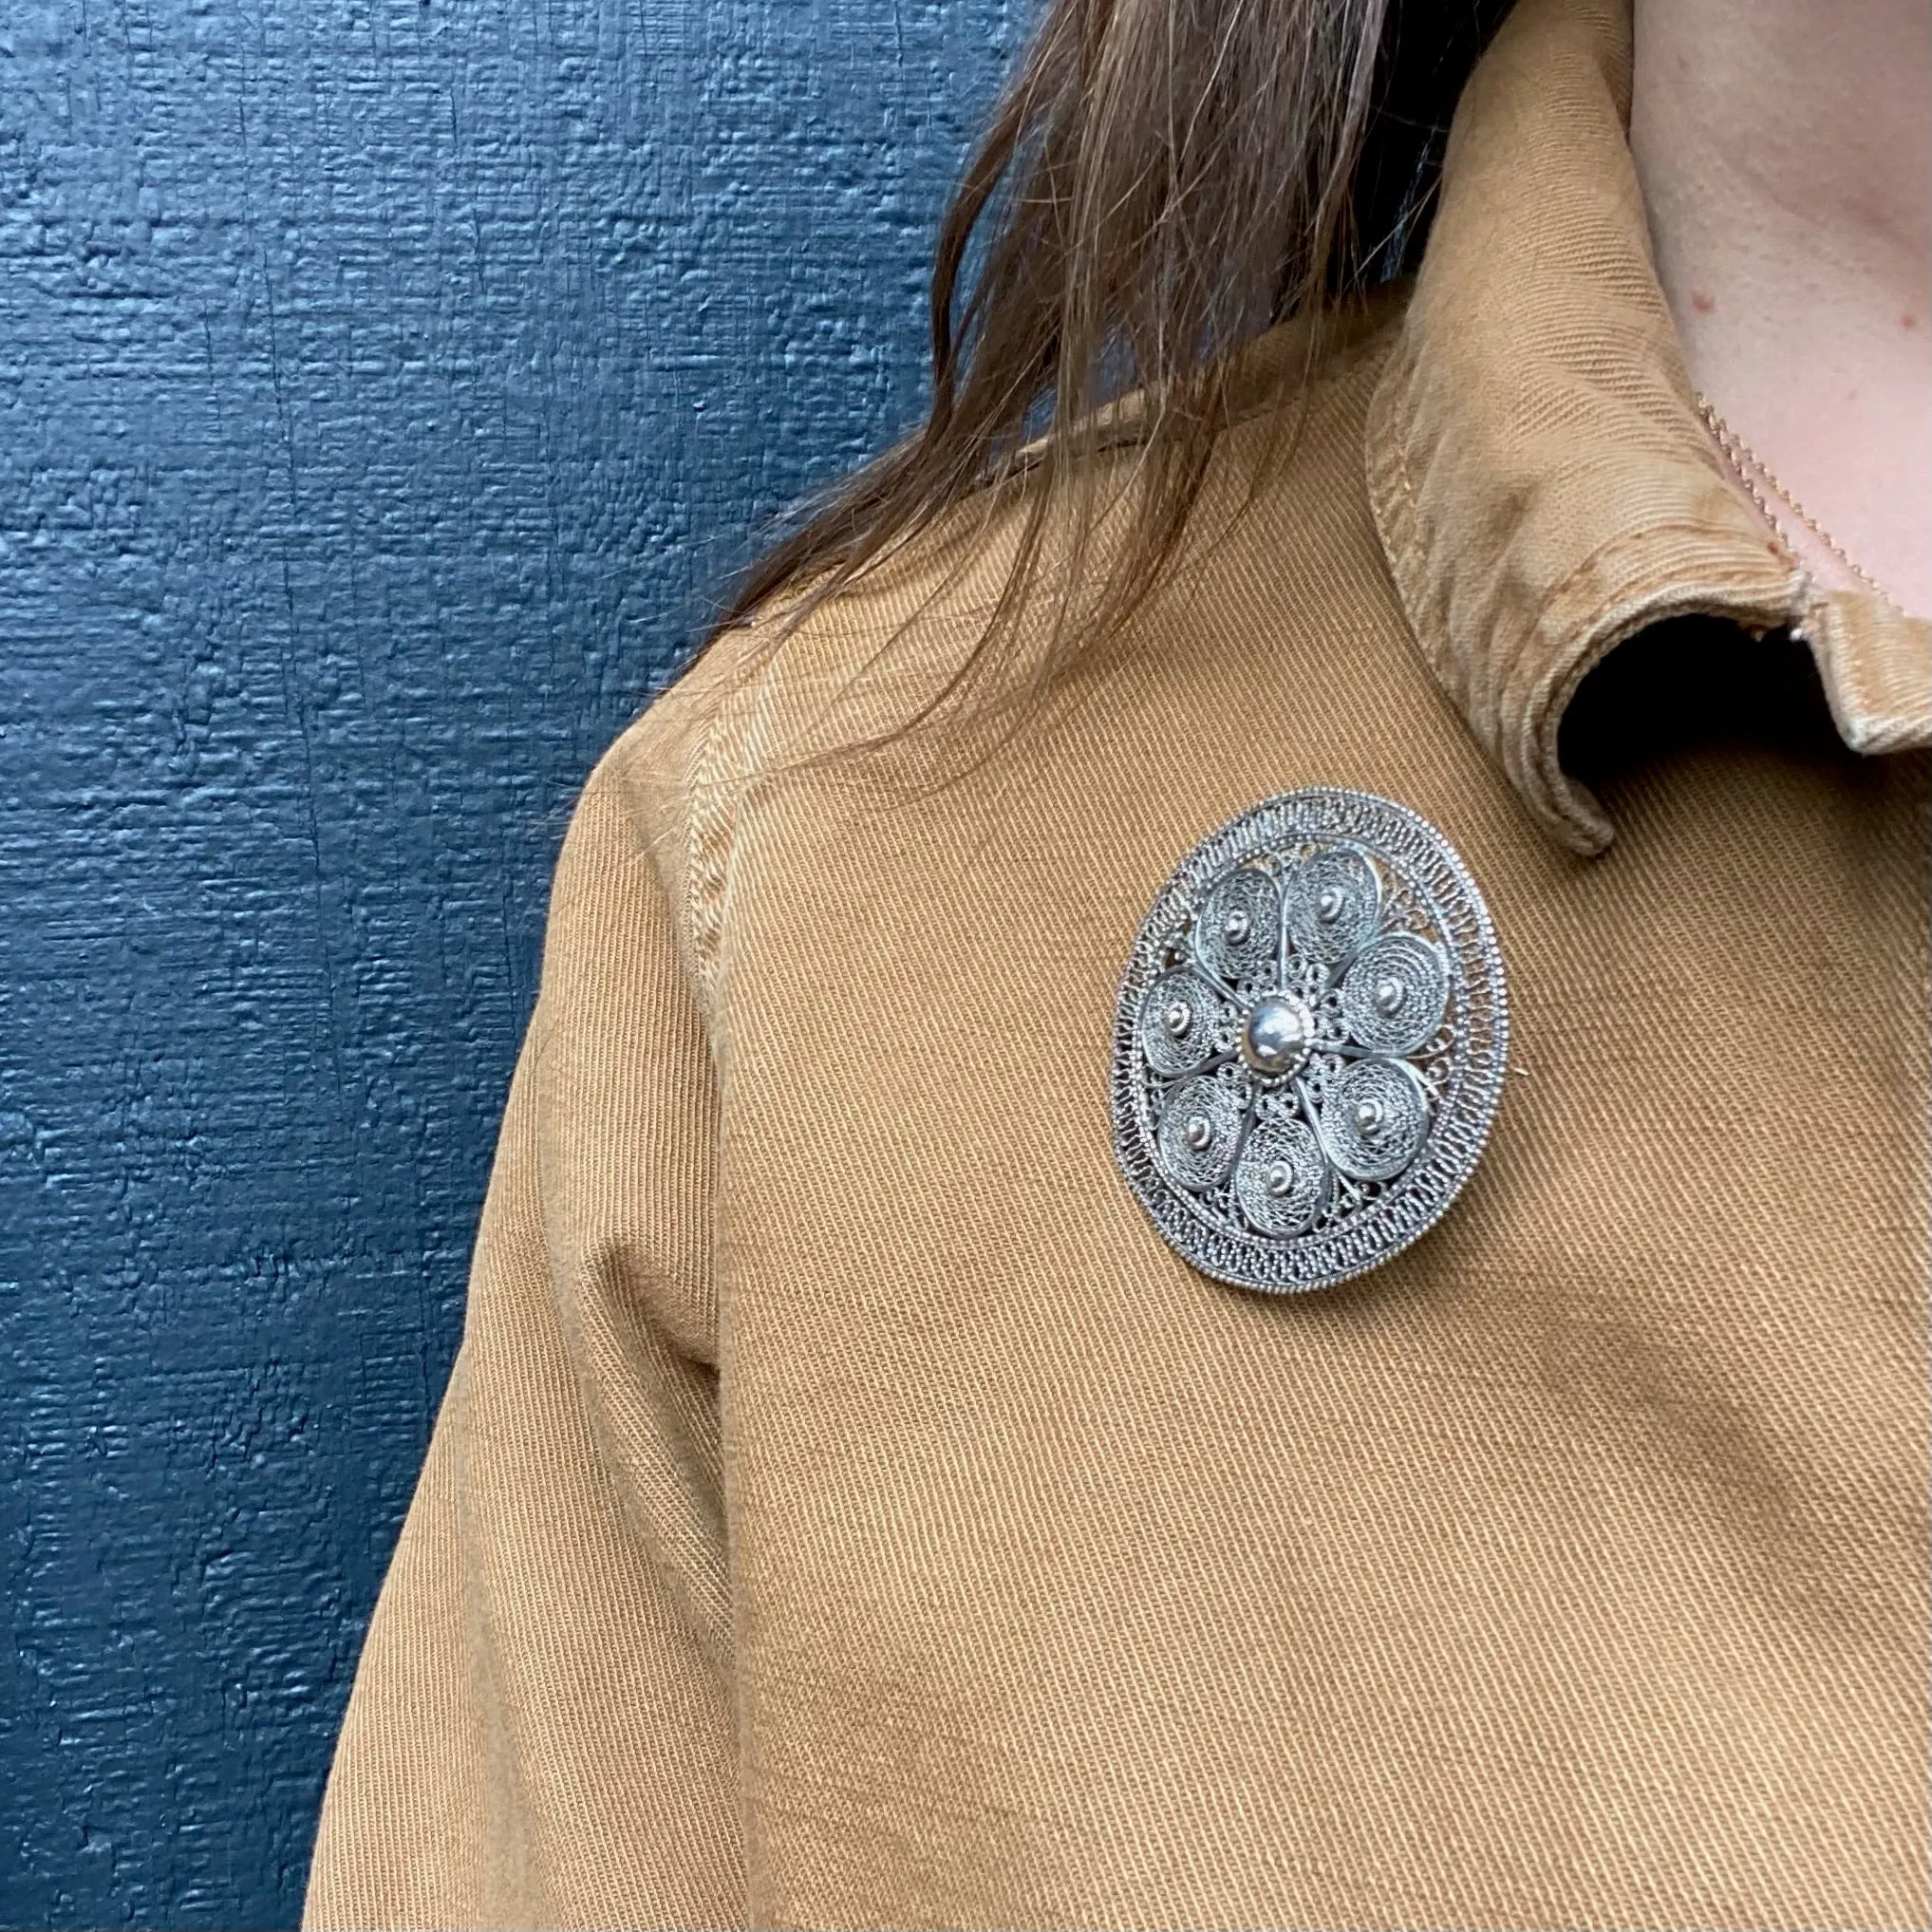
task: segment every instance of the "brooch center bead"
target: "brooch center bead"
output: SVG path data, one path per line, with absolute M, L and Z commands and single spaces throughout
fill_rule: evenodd
M 1293 1073 L 1304 1062 L 1316 1037 L 1315 1020 L 1305 1001 L 1292 994 L 1271 994 L 1261 999 L 1249 1012 L 1240 1034 L 1240 1053 L 1248 1066 L 1262 1075 L 1278 1078 Z
M 1121 984 L 1116 1022 L 1113 1104 L 1116 1154 L 1132 1187 L 1169 1246 L 1201 1272 L 1239 1285 L 1274 1290 L 1324 1286 L 1379 1265 L 1433 1226 L 1476 1165 L 1499 1097 L 1507 1060 L 1507 999 L 1494 929 L 1472 878 L 1441 833 L 1403 806 L 1361 793 L 1311 789 L 1266 801 L 1220 829 L 1182 862 L 1145 921 Z

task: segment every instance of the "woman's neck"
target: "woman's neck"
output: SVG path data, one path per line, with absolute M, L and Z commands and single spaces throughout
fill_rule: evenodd
M 1635 0 L 1635 70 L 1631 139 L 1662 281 L 1695 384 L 1738 435 L 1859 565 L 1915 614 L 1932 613 L 1932 0 L 1866 0 L 1853 8 L 1818 0 Z M 1856 580 L 1779 505 L 1801 556 L 1829 588 L 1851 587 Z

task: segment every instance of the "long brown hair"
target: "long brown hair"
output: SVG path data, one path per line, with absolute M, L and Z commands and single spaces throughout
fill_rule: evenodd
M 931 403 L 922 427 L 834 488 L 740 582 L 720 628 L 741 622 L 777 591 L 804 586 L 772 644 L 968 496 L 1025 472 L 1026 501 L 1009 570 L 973 651 L 920 712 L 928 717 L 983 684 L 1012 654 L 1018 617 L 1041 579 L 1052 527 L 1056 607 L 1025 685 L 1048 681 L 1083 640 L 1121 625 L 1154 586 L 1183 535 L 1229 410 L 1230 352 L 1292 314 L 1310 317 L 1305 356 L 1278 372 L 1278 401 L 1300 385 L 1325 311 L 1408 266 L 1424 233 L 1450 108 L 1505 0 L 1412 0 L 1407 24 L 1398 0 L 1050 0 L 943 217 L 930 286 Z M 1120 434 L 1119 399 L 1131 396 L 1134 460 L 1128 533 L 1096 564 L 1096 446 Z

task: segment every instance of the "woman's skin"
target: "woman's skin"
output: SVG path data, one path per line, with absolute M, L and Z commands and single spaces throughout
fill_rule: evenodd
M 1932 615 L 1932 0 L 1635 0 L 1635 70 L 1631 138 L 1661 277 L 1696 386 L 1862 568 L 1914 614 Z M 1805 561 L 1829 588 L 1851 588 L 1857 581 L 1787 513 L 1780 516 Z

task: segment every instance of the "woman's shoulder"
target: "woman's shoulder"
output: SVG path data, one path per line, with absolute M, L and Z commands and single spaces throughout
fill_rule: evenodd
M 1218 681 L 1242 655 L 1276 649 L 1284 628 L 1303 628 L 1354 600 L 1360 586 L 1383 583 L 1364 473 L 1362 425 L 1407 293 L 1398 288 L 1336 323 L 1316 343 L 1297 325 L 1279 327 L 1248 347 L 1230 374 L 1229 419 L 1184 540 L 1151 596 L 1120 632 L 1079 657 L 1072 674 L 1045 691 L 1028 686 L 1028 648 L 1054 622 L 1054 570 L 1037 572 L 1003 671 L 962 699 L 959 682 L 1002 597 L 1026 528 L 1026 473 L 958 502 L 833 598 L 814 599 L 810 581 L 788 585 L 713 637 L 610 748 L 588 779 L 570 844 L 607 825 L 650 857 L 674 912 L 687 963 L 703 985 L 714 967 L 741 825 L 759 800 L 785 795 L 794 809 L 841 816 L 853 800 L 949 782 L 985 743 L 1005 744 L 1029 707 L 1093 693 L 1123 661 L 1153 656 L 1177 694 L 1191 683 L 1190 659 Z M 1090 454 L 1101 493 L 1118 503 L 1135 485 L 1134 398 Z M 1245 625 L 1197 622 L 1201 608 L 1252 607 Z M 1096 538 L 1103 548 L 1131 518 L 1103 518 Z
M 954 503 L 829 599 L 816 598 L 813 579 L 784 585 L 741 620 L 719 630 L 632 723 L 606 757 L 613 775 L 652 772 L 702 789 L 899 735 L 949 684 L 999 605 L 1025 531 L 1031 468 L 1023 460 L 1012 476 Z M 1180 592 L 1202 573 L 1243 569 L 1248 552 L 1276 538 L 1281 521 L 1354 497 L 1366 507 L 1361 435 L 1369 396 L 1397 334 L 1409 291 L 1403 282 L 1327 319 L 1318 335 L 1297 322 L 1273 328 L 1234 356 L 1226 388 L 1227 417 L 1200 498 L 1160 591 Z M 1112 509 L 1096 529 L 1088 574 L 1103 572 L 1116 533 L 1131 529 L 1123 499 L 1135 487 L 1136 419 L 1145 400 L 1136 393 L 1116 405 L 1086 457 Z M 1052 559 L 1033 576 L 1017 628 L 1049 620 L 1060 581 Z M 1348 533 L 1373 548 L 1374 533 L 1365 517 Z

